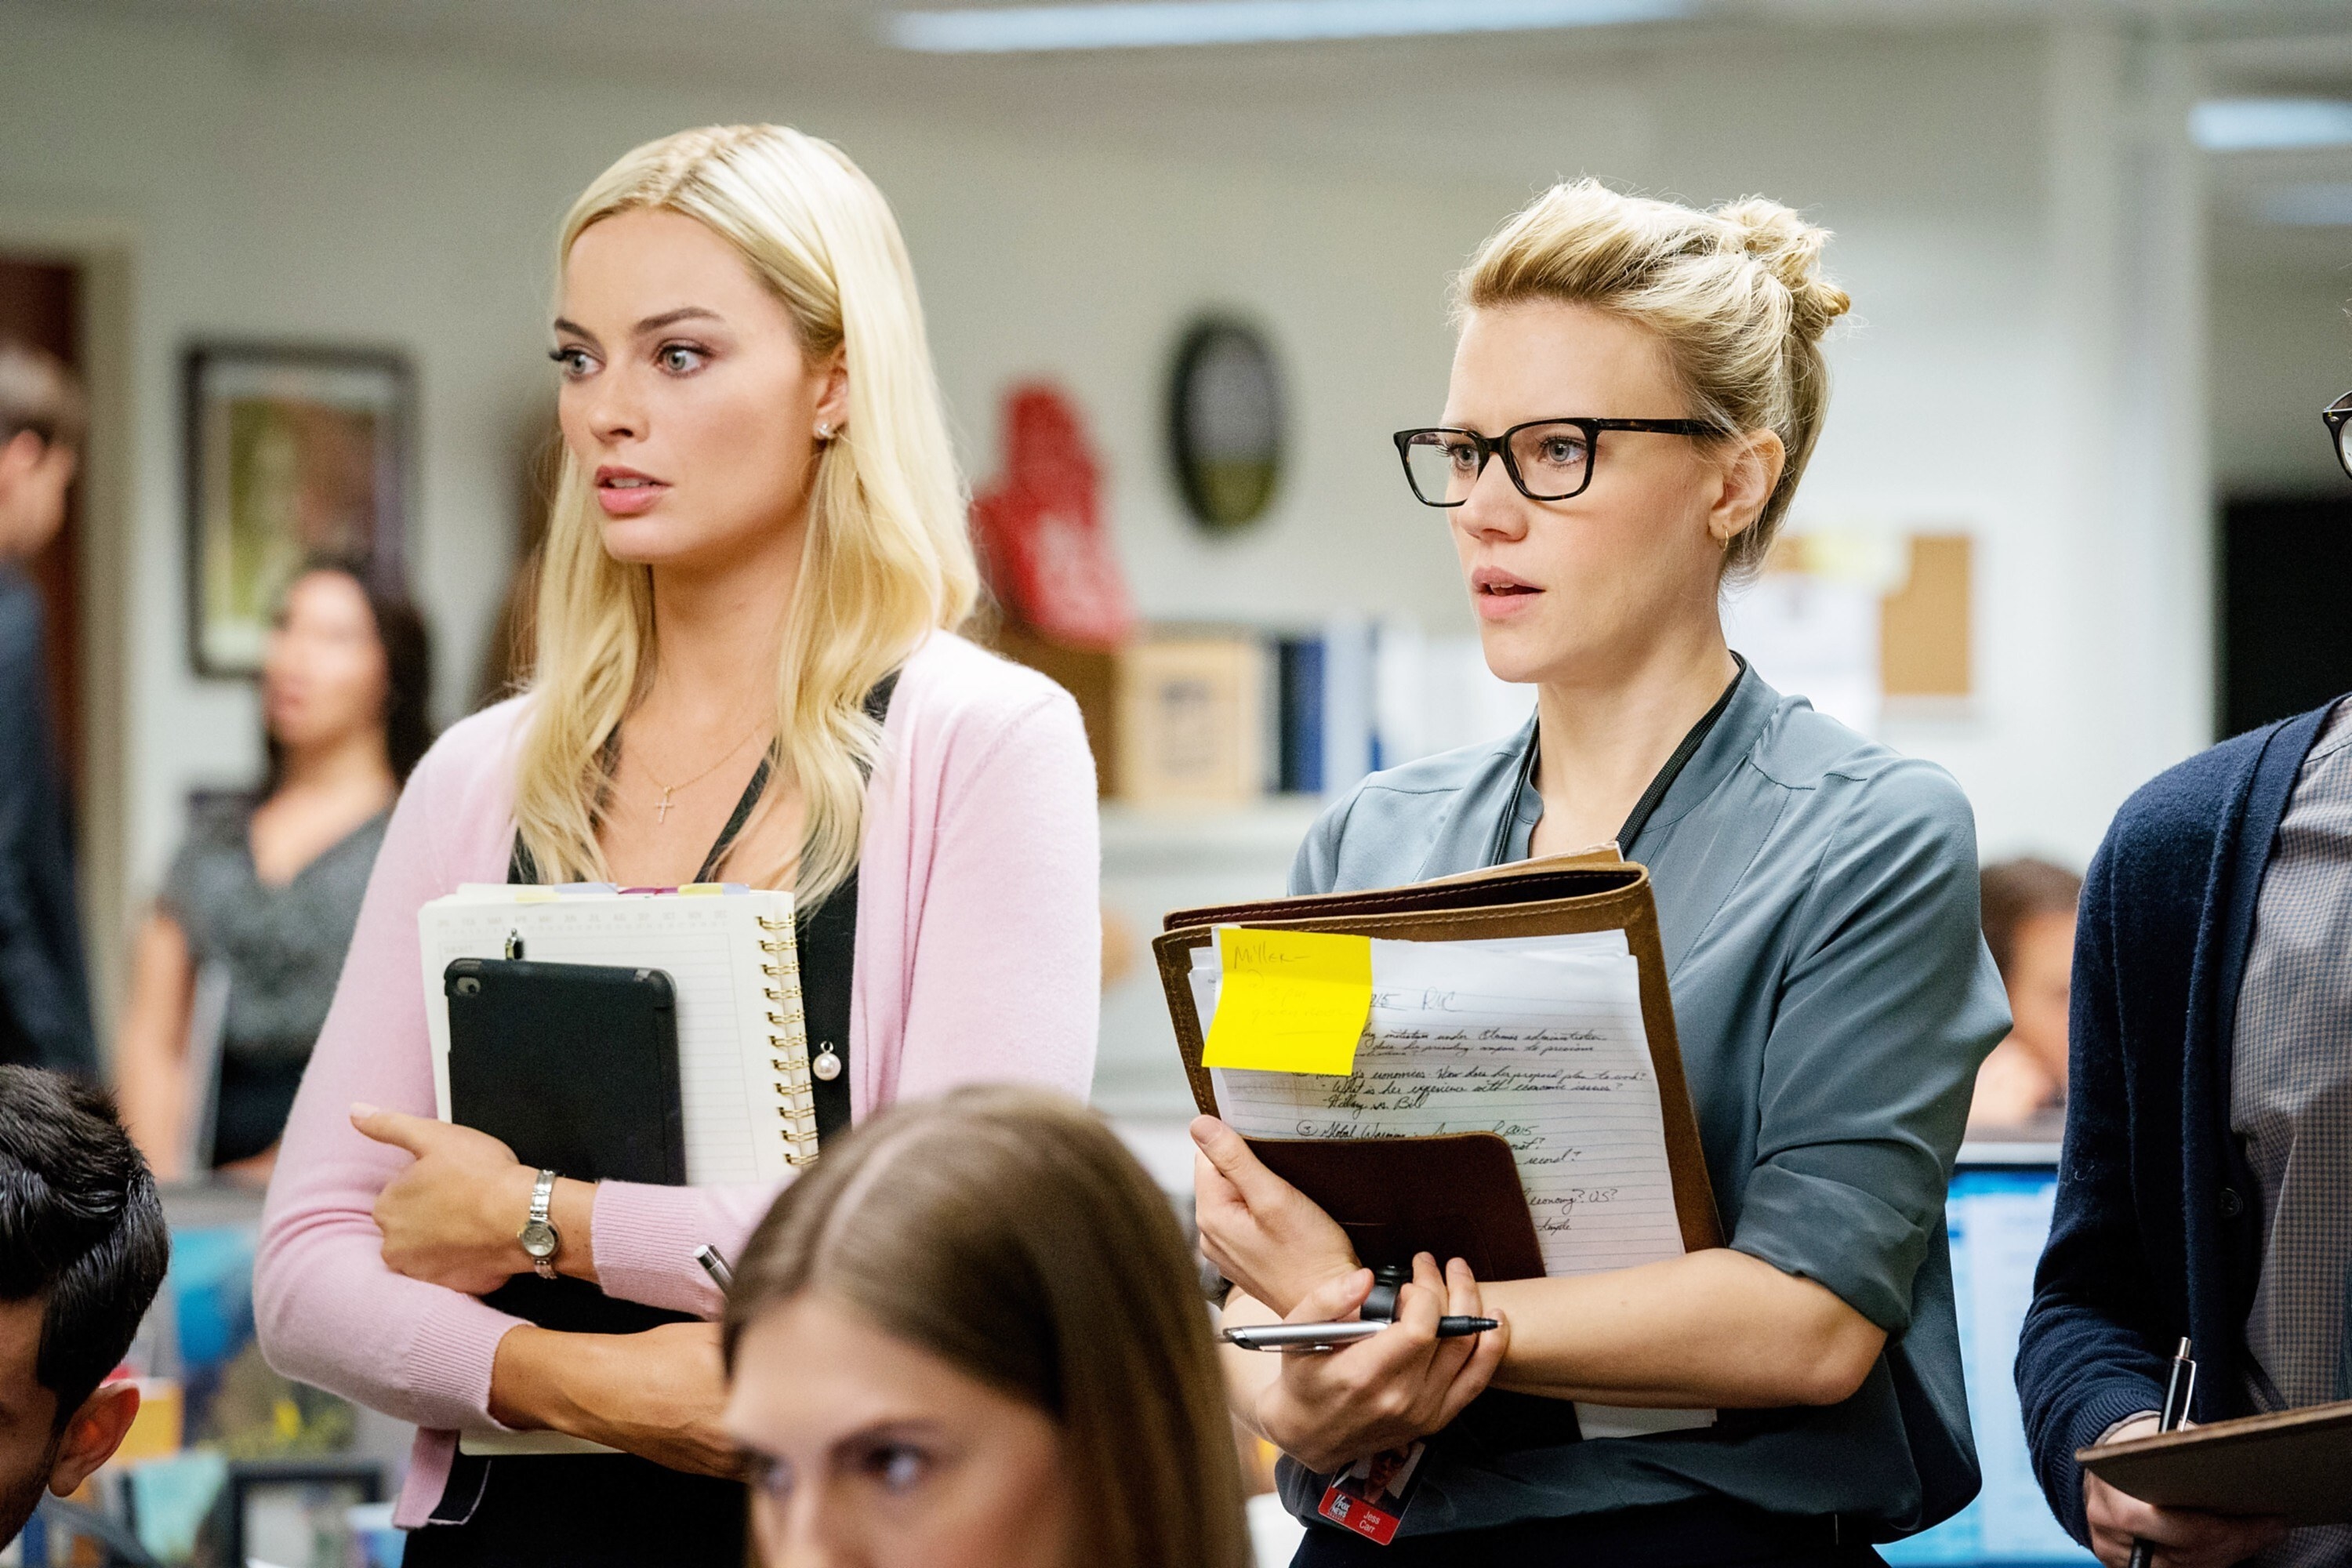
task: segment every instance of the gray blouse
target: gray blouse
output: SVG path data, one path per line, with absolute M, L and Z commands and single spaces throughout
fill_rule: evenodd
M 229 976 L 222 1051 L 229 1060 L 259 1068 L 299 1068 L 306 1061 L 327 1015 L 390 813 L 375 816 L 311 860 L 284 888 L 265 885 L 257 874 L 248 840 L 253 801 L 240 798 L 202 806 L 166 879 L 161 901 L 184 931 L 195 963 L 224 964 Z
M 2004 990 L 1980 935 L 1972 809 L 1944 770 L 1865 740 L 1797 698 L 1782 698 L 1751 671 L 1740 676 L 1727 707 L 1624 853 L 1651 868 L 1684 1063 L 1728 1245 L 1826 1287 L 1890 1336 L 1882 1358 L 1855 1395 L 1837 1406 L 1725 1412 L 1706 1429 L 1579 1442 L 1568 1409 L 1520 1411 L 1486 1434 L 1441 1443 L 1402 1530 L 1420 1535 L 1720 1495 L 1790 1515 L 1843 1515 L 1874 1540 L 1907 1533 L 1957 1510 L 1979 1485 L 1966 1405 L 1943 1206 L 1978 1066 L 2010 1026 Z M 1292 893 L 1347 890 L 1417 881 L 1487 865 L 1501 832 L 1507 858 L 1524 858 L 1536 815 L 1519 778 L 1534 721 L 1514 736 L 1375 773 L 1323 815 L 1297 855 Z M 1286 1462 L 1283 1493 L 1295 1512 L 1311 1516 L 1313 1482 Z

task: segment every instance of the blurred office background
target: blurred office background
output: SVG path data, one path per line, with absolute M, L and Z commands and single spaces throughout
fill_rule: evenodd
M 1015 393 L 1093 467 L 1090 506 L 1133 613 L 1122 652 L 1062 648 L 1012 613 L 998 635 L 1085 686 L 1108 776 L 1106 1022 L 1097 1099 L 1181 1185 L 1185 1100 L 1145 942 L 1170 906 L 1274 890 L 1318 798 L 1371 764 L 1507 728 L 1528 698 L 1482 680 L 1444 523 L 1406 494 L 1386 433 L 1439 412 L 1450 352 L 1444 281 L 1486 232 L 1545 183 L 1581 174 L 1700 204 L 1762 191 L 1835 230 L 1828 263 L 1856 305 L 1832 340 L 1833 409 L 1774 573 L 1733 608 L 1736 639 L 1776 681 L 1954 771 L 1974 801 L 1986 858 L 2035 852 L 2079 868 L 2132 787 L 2214 738 L 2352 687 L 2341 584 L 2352 562 L 2352 500 L 2317 414 L 2352 382 L 2352 12 L 2332 0 L 1363 0 L 1003 9 L 798 0 L 0 0 L 0 326 L 67 353 L 94 389 L 94 432 L 68 536 L 42 562 L 79 811 L 87 931 L 103 1039 L 121 1010 L 128 939 L 205 792 L 251 784 L 261 764 L 257 715 L 226 612 L 201 608 L 205 365 L 376 406 L 387 479 L 370 493 L 370 543 L 432 619 L 443 723 L 474 705 L 530 515 L 552 395 L 544 353 L 556 222 L 577 190 L 625 147 L 691 123 L 776 119 L 838 140 L 890 195 L 908 234 L 967 469 L 980 492 L 1016 489 Z M 1155 671 L 1206 698 L 1208 779 L 1150 750 Z

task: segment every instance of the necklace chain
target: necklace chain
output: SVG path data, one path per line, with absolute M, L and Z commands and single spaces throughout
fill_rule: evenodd
M 660 791 L 660 797 L 656 805 L 657 825 L 666 825 L 667 816 L 673 806 L 672 797 L 677 791 L 688 788 L 708 777 L 737 754 L 764 726 L 756 724 L 709 766 L 690 778 L 674 784 L 665 784 L 655 774 L 649 764 L 641 763 L 647 776 Z

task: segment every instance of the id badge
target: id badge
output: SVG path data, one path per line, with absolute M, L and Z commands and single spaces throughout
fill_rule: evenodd
M 1320 1517 L 1382 1546 L 1392 1542 L 1420 1479 L 1419 1467 L 1428 1445 L 1417 1440 L 1402 1448 L 1387 1450 L 1360 1459 L 1335 1478 L 1324 1495 L 1318 1510 Z

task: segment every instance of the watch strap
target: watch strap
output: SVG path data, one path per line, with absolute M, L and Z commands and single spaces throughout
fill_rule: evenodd
M 560 1245 L 560 1234 L 554 1231 L 551 1219 L 551 1195 L 559 1173 L 551 1169 L 541 1169 L 535 1181 L 528 1217 L 531 1226 L 547 1227 L 551 1235 L 556 1235 Z M 547 1255 L 532 1258 L 534 1271 L 540 1278 L 551 1280 L 559 1278 L 551 1251 Z

